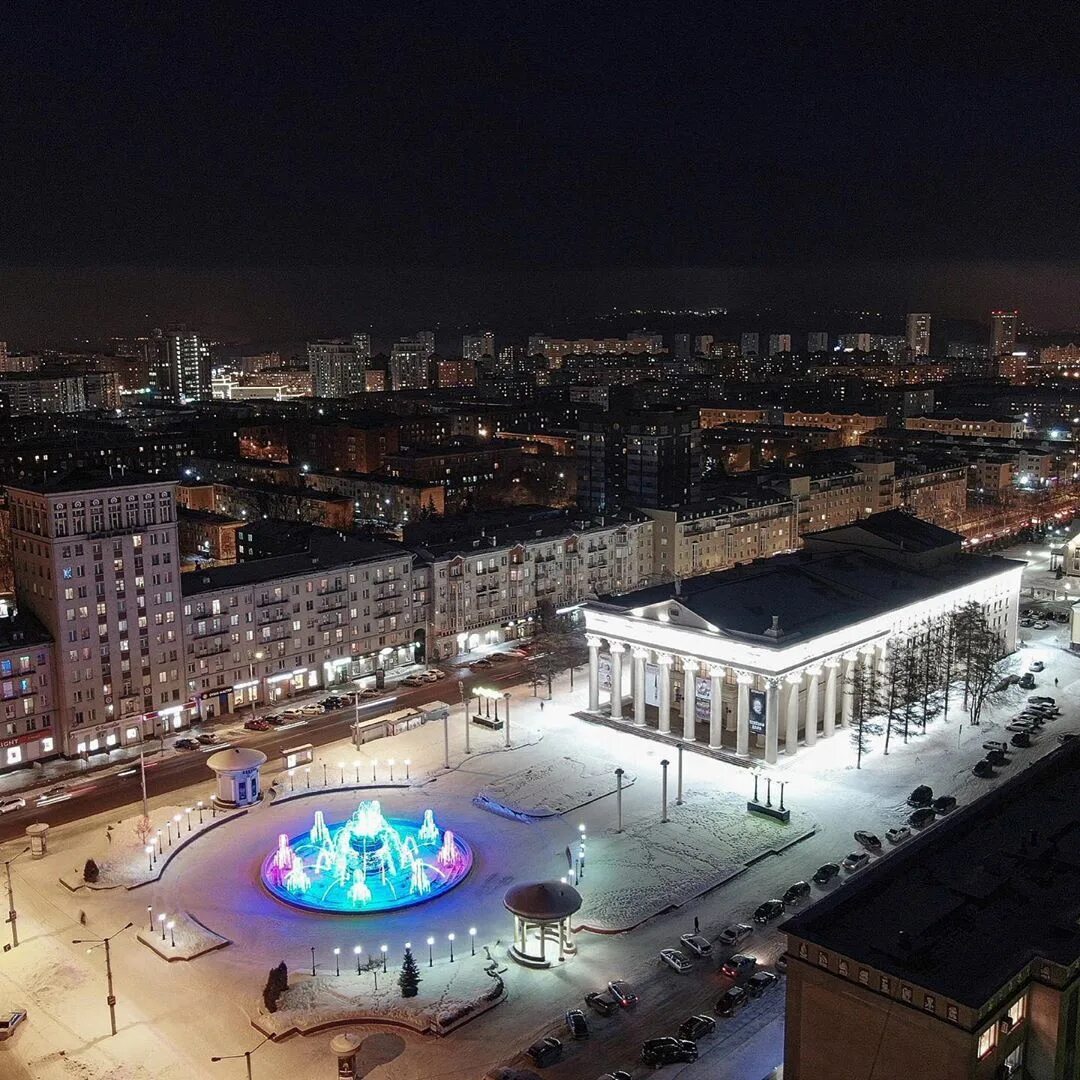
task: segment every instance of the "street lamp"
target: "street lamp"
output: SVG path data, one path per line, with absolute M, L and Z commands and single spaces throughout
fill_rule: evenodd
M 361 974 L 361 963 L 360 959 L 362 951 L 362 945 L 356 945 L 353 949 L 356 961 L 357 976 Z
M 428 936 L 426 940 L 429 948 L 429 968 L 433 966 L 433 945 L 435 940 L 433 936 Z
M 455 934 L 452 932 L 447 935 L 448 937 L 450 952 L 450 962 L 453 963 L 454 961 L 454 954 L 453 947 L 455 939 Z
M 373 785 L 376 781 L 377 758 L 372 758 L 372 781 Z
M 475 927 L 470 927 L 469 930 L 471 951 L 471 955 L 475 956 L 475 937 L 477 932 Z
M 395 759 L 392 758 L 388 760 L 390 782 L 392 783 L 394 780 L 394 769 Z
M 161 938 L 163 942 L 165 939 L 165 932 L 167 915 L 163 913 L 158 916 L 161 933 Z
M 148 857 L 148 871 L 152 873 L 154 862 L 153 855 L 154 849 L 152 845 L 146 845 L 144 850 Z
M 406 770 L 406 780 L 410 780 L 410 768 L 411 762 L 409 758 L 404 759 L 404 763 Z
M 336 946 L 333 950 L 333 954 L 335 958 L 335 972 L 336 976 L 340 976 L 340 948 Z
M 355 759 L 354 764 L 354 768 L 355 782 L 358 786 L 359 782 L 359 777 L 360 761 Z
M 79 939 L 73 939 L 72 944 L 89 944 L 88 954 L 98 947 L 104 946 L 106 963 L 107 983 L 107 1003 L 110 1013 L 111 1032 L 114 1037 L 117 1033 L 115 1011 L 116 1000 L 113 990 L 113 981 L 111 965 L 110 943 L 117 936 L 133 926 L 130 922 L 112 934 L 103 938 Z
M 11 925 L 12 949 L 19 945 L 17 933 L 17 914 L 14 902 L 12 881 L 10 867 L 11 863 L 29 851 L 31 847 L 27 846 L 10 859 L 5 861 L 6 884 L 9 913 L 8 921 Z
M 249 661 L 249 679 L 253 685 L 248 687 L 250 695 L 252 719 L 255 717 L 257 693 L 259 686 L 255 676 L 254 666 L 256 661 L 261 661 L 265 654 L 261 651 L 257 651 L 254 655 L 254 660 Z
M 344 786 L 344 775 L 345 765 L 344 761 L 339 761 L 338 765 L 340 772 L 340 784 Z
M 382 954 L 382 960 L 383 972 L 386 973 L 387 969 L 387 955 L 388 947 L 385 943 L 380 946 L 380 950 Z
M 170 934 L 171 947 L 175 948 L 175 921 L 170 920 L 167 924 Z
M 463 713 L 465 736 L 465 750 L 466 754 L 471 754 L 470 739 L 470 724 L 469 709 L 465 691 L 464 680 L 459 680 L 458 683 Z M 468 700 L 471 701 L 471 694 Z
M 505 706 L 505 737 L 504 744 L 505 748 L 510 748 L 510 717 L 509 712 L 510 692 L 506 691 L 503 695 Z
M 252 1072 L 251 1061 L 252 1055 L 271 1038 L 268 1036 L 252 1049 L 241 1054 L 217 1056 L 212 1056 L 210 1060 L 215 1063 L 227 1060 L 237 1060 L 241 1058 L 245 1058 L 247 1073 L 247 1080 L 252 1080 Z

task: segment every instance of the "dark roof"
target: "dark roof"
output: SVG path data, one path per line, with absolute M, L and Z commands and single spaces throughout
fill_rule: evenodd
M 556 881 L 523 883 L 512 886 L 504 895 L 504 906 L 514 914 L 530 919 L 545 921 L 554 921 L 573 914 L 581 907 L 582 899 L 577 890 L 567 883 Z
M 48 631 L 29 610 L 19 609 L 13 614 L 0 619 L 0 649 L 6 650 L 51 643 L 51 637 Z
M 64 473 L 39 479 L 23 479 L 7 484 L 11 488 L 47 494 L 86 491 L 96 489 L 119 488 L 146 484 L 167 487 L 177 484 L 176 480 L 127 471 L 121 475 L 120 470 L 109 470 L 75 469 Z
M 949 816 L 836 891 L 782 925 L 781 930 L 978 1009 L 1035 958 L 1067 966 L 1080 959 L 1080 805 L 1075 796 L 1080 740 L 1058 749 L 969 806 Z
M 898 549 L 913 553 L 920 553 L 962 544 L 962 535 L 952 532 L 900 510 L 892 510 L 874 514 L 846 525 L 804 535 L 804 542 L 814 541 L 831 542 L 848 534 L 854 529 L 870 534 Z

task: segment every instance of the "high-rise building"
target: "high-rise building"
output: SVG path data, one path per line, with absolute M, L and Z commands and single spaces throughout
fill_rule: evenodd
M 494 331 L 485 331 L 480 334 L 463 336 L 462 349 L 462 358 L 475 363 L 485 357 L 495 357 Z
M 393 345 L 389 364 L 390 386 L 392 390 L 420 389 L 428 387 L 428 362 L 431 355 L 424 340 L 418 335 L 416 339 L 403 339 Z
M 810 332 L 807 338 L 807 348 L 809 353 L 824 352 L 828 350 L 829 346 L 829 334 L 826 332 Z
M 338 398 L 365 391 L 364 378 L 370 356 L 370 340 L 367 334 L 354 334 L 352 340 L 336 339 L 321 339 L 307 344 L 307 356 L 315 397 Z
M 700 423 L 697 409 L 671 412 L 617 411 L 581 421 L 577 443 L 578 507 L 589 512 L 609 514 L 639 506 L 665 508 L 694 501 L 699 497 L 702 463 Z
M 436 351 L 435 333 L 432 331 L 425 331 L 423 330 L 416 333 L 415 340 L 420 346 L 424 353 L 425 359 L 430 358 Z
M 209 344 L 196 332 L 181 326 L 165 331 L 157 340 L 151 367 L 151 385 L 159 397 L 168 401 L 182 403 L 212 398 L 211 368 Z
M 990 322 L 991 328 L 991 336 L 990 355 L 992 359 L 1002 355 L 1011 355 L 1016 345 L 1019 313 L 1015 311 L 996 310 L 991 312 Z
M 517 376 L 521 359 L 521 347 L 516 345 L 507 345 L 499 350 L 494 369 L 495 377 L 510 379 Z
M 871 335 L 866 332 L 856 332 L 841 334 L 838 339 L 839 347 L 843 350 L 850 350 L 862 352 L 869 352 L 871 347 Z
M 904 359 L 904 354 L 907 347 L 906 338 L 902 335 L 869 335 L 869 351 L 884 353 L 890 363 L 900 364 Z
M 791 335 L 782 333 L 774 333 L 769 335 L 768 344 L 768 355 L 773 356 L 783 353 L 791 353 Z
M 743 356 L 750 356 L 759 355 L 760 351 L 760 335 L 756 332 L 743 332 L 740 338 L 740 351 Z
M 906 339 L 907 345 L 914 357 L 930 355 L 931 346 L 931 313 L 908 313 L 906 321 Z
M 677 358 L 689 358 L 692 354 L 693 339 L 691 334 L 686 333 L 673 334 L 672 343 L 672 354 Z

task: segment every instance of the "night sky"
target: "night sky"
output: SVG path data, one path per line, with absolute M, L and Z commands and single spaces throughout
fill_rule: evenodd
M 29 5 L 7 11 L 3 38 L 2 185 L 0 268 L 0 335 L 116 329 L 179 318 L 254 337 L 360 325 L 544 316 L 591 304 L 773 303 L 920 306 L 979 316 L 990 306 L 1018 304 L 1047 325 L 1076 324 L 1080 241 L 1080 124 L 1075 95 L 1076 21 L 1069 4 L 1053 23 L 1018 5 L 949 22 L 914 4 L 466 4 L 436 3 L 280 5 L 213 6 Z

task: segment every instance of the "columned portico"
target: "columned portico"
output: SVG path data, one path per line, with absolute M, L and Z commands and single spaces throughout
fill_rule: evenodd
M 780 679 L 771 678 L 766 681 L 766 716 L 765 749 L 764 755 L 767 763 L 775 764 L 778 758 L 778 750 Z
M 635 649 L 633 653 L 634 677 L 634 723 L 638 726 L 645 726 L 646 722 L 645 671 L 645 664 L 649 655 L 647 650 Z
M 591 636 L 586 637 L 589 655 L 589 712 L 599 712 L 599 651 L 601 643 L 599 638 Z
M 801 681 L 801 674 L 797 673 L 788 676 L 786 686 L 787 697 L 785 709 L 785 754 L 789 756 L 796 754 L 798 747 L 800 695 Z
M 843 674 L 841 720 L 841 727 L 846 728 L 850 726 L 853 717 L 854 695 L 854 690 L 852 682 L 856 658 L 852 656 L 843 656 Z
M 696 733 L 696 680 L 697 664 L 696 660 L 684 657 L 682 661 L 683 673 L 683 739 L 691 742 L 695 741 Z
M 709 746 L 713 749 L 719 749 L 722 745 L 723 692 L 724 672 L 723 667 L 711 666 L 709 672 L 711 682 L 710 693 Z
M 825 674 L 824 713 L 822 732 L 823 737 L 830 738 L 834 733 L 836 720 L 837 702 L 837 688 L 839 663 L 835 659 L 827 662 L 825 666 Z
M 819 682 L 821 673 L 819 669 L 811 669 L 807 672 L 808 680 L 806 695 L 806 712 L 804 726 L 804 738 L 807 746 L 812 746 L 817 742 L 819 711 Z
M 752 679 L 748 674 L 740 672 L 737 677 L 737 740 L 736 751 L 738 755 L 746 757 L 750 754 L 749 739 L 749 690 Z
M 623 691 L 623 673 L 622 660 L 625 648 L 621 643 L 613 642 L 610 647 L 611 655 L 611 682 L 610 714 L 613 719 L 622 719 Z
M 659 672 L 659 701 L 658 730 L 662 733 L 670 733 L 671 685 L 671 668 L 673 661 L 672 656 L 665 654 L 658 654 L 657 661 Z

